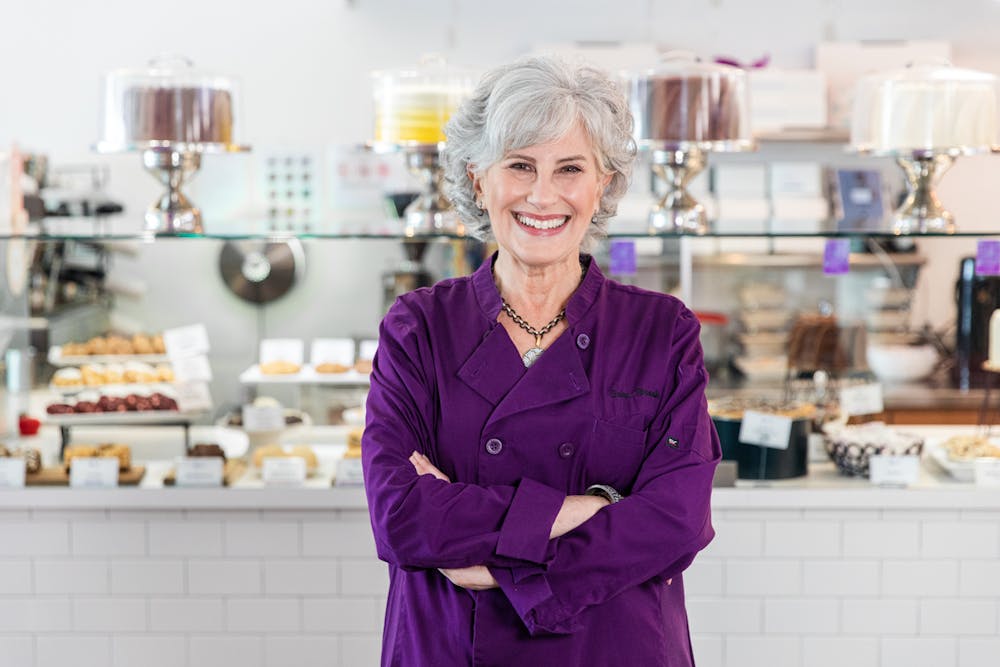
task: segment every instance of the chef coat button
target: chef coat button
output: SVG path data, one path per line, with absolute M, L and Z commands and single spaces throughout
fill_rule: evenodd
M 503 445 L 500 440 L 495 438 L 490 438 L 486 443 L 485 447 L 487 452 L 492 455 L 497 455 L 502 451 Z
M 578 347 L 582 350 L 588 348 L 590 343 L 590 336 L 584 333 L 582 333 L 577 336 L 576 342 Z
M 560 445 L 558 450 L 560 457 L 565 458 L 569 458 L 574 454 L 575 448 L 573 444 L 569 442 L 565 442 Z

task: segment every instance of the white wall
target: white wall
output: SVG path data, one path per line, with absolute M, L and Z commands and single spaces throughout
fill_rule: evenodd
M 243 140 L 259 147 L 356 145 L 369 137 L 371 122 L 369 70 L 412 63 L 424 52 L 438 51 L 456 62 L 482 67 L 505 61 L 539 44 L 577 40 L 643 42 L 750 60 L 769 52 L 776 66 L 811 66 L 814 45 L 821 40 L 927 38 L 951 40 L 956 63 L 1000 72 L 1000 54 L 995 39 L 1000 23 L 1000 1 L 958 0 L 954 2 L 834 0 L 691 0 L 683 3 L 648 0 L 579 0 L 573 3 L 525 0 L 485 3 L 472 0 L 430 0 L 418 3 L 395 0 L 288 0 L 278 3 L 250 3 L 233 0 L 176 0 L 170 3 L 129 0 L 110 0 L 98 4 L 51 0 L 32 3 L 4 2 L 0 8 L 0 147 L 16 141 L 26 149 L 47 153 L 55 164 L 102 163 L 112 165 L 111 192 L 128 204 L 130 219 L 140 225 L 140 212 L 159 190 L 153 180 L 141 171 L 137 155 L 97 156 L 89 148 L 98 135 L 101 75 L 115 67 L 141 65 L 156 53 L 183 53 L 204 68 L 239 76 L 243 85 Z M 235 303 L 219 284 L 214 243 L 184 243 L 147 246 L 138 261 L 121 261 L 121 273 L 140 276 L 155 287 L 144 304 L 124 304 L 124 314 L 148 321 L 149 328 L 199 320 L 218 320 L 225 311 L 227 324 L 212 324 L 212 338 L 233 347 L 221 364 L 237 367 L 254 355 L 251 337 L 234 335 L 254 328 L 253 310 Z M 313 248 L 310 278 L 291 302 L 316 311 L 309 317 L 317 328 L 299 332 L 305 337 L 344 332 L 374 332 L 380 311 L 379 273 L 400 254 L 395 244 L 322 243 Z M 1000 159 L 962 159 L 941 183 L 941 195 L 965 229 L 994 229 L 992 193 L 1000 177 Z M 975 247 L 971 242 L 924 248 L 935 258 L 926 271 L 916 317 L 940 325 L 952 316 L 951 291 L 959 256 Z M 248 187 L 244 158 L 207 158 L 205 182 L 225 182 L 213 175 L 230 173 L 234 187 Z M 194 182 L 192 196 L 211 197 Z

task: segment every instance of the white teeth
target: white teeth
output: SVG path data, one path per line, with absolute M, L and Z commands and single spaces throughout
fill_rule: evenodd
M 570 219 L 566 216 L 559 218 L 554 218 L 547 220 L 539 220 L 520 214 L 516 214 L 515 217 L 521 223 L 532 228 L 545 230 L 552 229 L 559 227 L 566 223 Z

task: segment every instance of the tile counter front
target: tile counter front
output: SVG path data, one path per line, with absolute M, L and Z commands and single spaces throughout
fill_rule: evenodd
M 111 490 L 31 489 L 0 492 L 0 662 L 5 665 L 341 665 L 376 665 L 387 586 L 386 567 L 376 558 L 362 489 L 241 488 L 201 490 L 147 488 Z M 809 478 L 716 489 L 712 500 L 717 537 L 685 575 L 692 633 L 699 667 L 827 666 L 878 667 L 995 667 L 1000 650 L 1000 491 L 958 484 L 926 467 L 916 488 L 884 489 L 837 476 L 830 464 L 812 464 Z

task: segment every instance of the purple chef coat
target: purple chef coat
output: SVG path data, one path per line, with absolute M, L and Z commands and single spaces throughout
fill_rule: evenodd
M 502 303 L 491 275 L 491 259 L 471 276 L 451 279 L 400 297 L 383 320 L 372 376 L 362 450 L 366 489 L 378 555 L 389 564 L 389 586 L 381 664 L 389 666 L 614 665 L 679 667 L 693 665 L 681 573 L 714 536 L 710 518 L 711 480 L 721 453 L 704 394 L 707 379 L 695 316 L 675 298 L 606 280 L 593 260 L 566 307 L 567 328 L 528 370 L 497 317 Z M 627 496 L 561 538 L 547 539 L 565 495 L 582 493 L 594 483 L 610 484 Z M 486 564 L 501 587 L 479 593 L 455 586 L 435 568 L 456 568 Z M 417 475 L 408 459 L 414 449 L 425 454 L 452 482 Z

